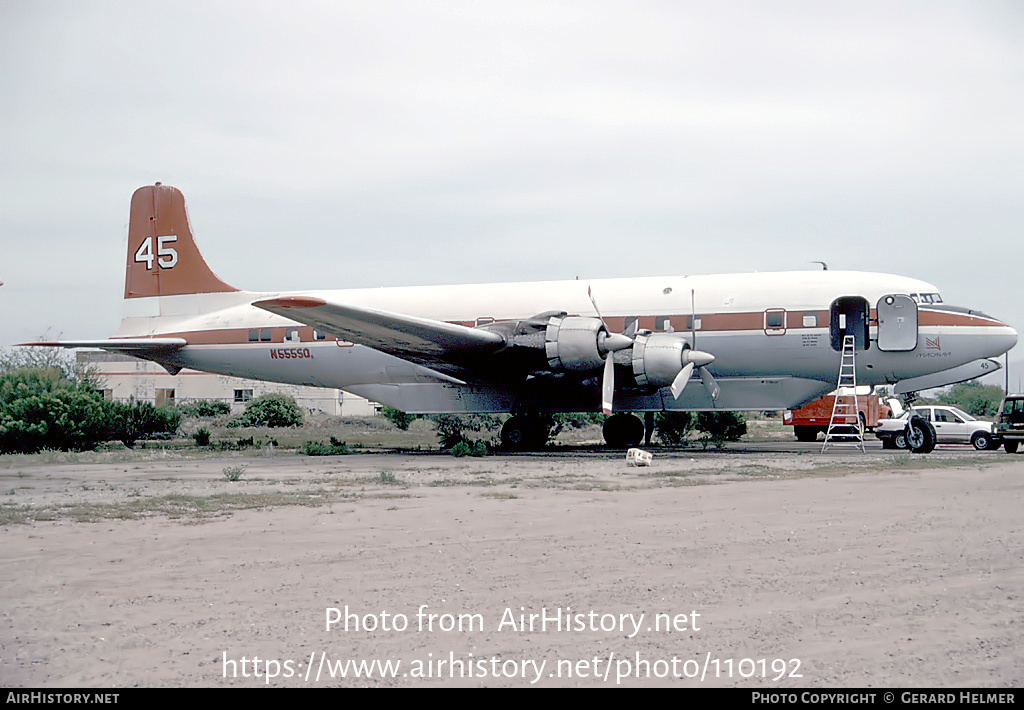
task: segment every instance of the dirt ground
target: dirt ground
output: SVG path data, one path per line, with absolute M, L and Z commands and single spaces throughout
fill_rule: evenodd
M 0 529 L 0 685 L 42 687 L 223 686 L 648 686 L 784 688 L 801 687 L 1020 687 L 1024 681 L 1024 457 L 943 449 L 928 458 L 877 450 L 820 454 L 806 448 L 656 452 L 651 468 L 627 468 L 620 454 L 592 452 L 458 459 L 436 454 L 190 460 L 174 458 L 10 464 L 0 469 L 3 525 Z

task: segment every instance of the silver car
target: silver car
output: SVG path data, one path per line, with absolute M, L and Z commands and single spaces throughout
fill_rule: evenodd
M 914 407 L 897 418 L 880 420 L 874 434 L 883 442 L 883 448 L 908 448 L 905 434 L 909 413 L 921 417 L 933 425 L 936 435 L 936 444 L 970 444 L 977 450 L 993 449 L 998 447 L 997 439 L 993 435 L 993 426 L 991 422 L 979 420 L 955 407 L 926 405 Z

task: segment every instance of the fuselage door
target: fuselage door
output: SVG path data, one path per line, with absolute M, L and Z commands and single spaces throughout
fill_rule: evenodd
M 877 343 L 880 350 L 889 351 L 910 351 L 916 348 L 918 340 L 918 314 L 916 302 L 908 295 L 885 295 L 879 300 L 876 307 L 878 320 Z
M 842 351 L 844 336 L 851 335 L 855 337 L 855 349 L 860 350 L 867 349 L 869 340 L 868 322 L 869 316 L 869 304 L 865 298 L 858 296 L 843 296 L 832 302 L 830 309 L 830 339 L 832 348 L 837 351 Z

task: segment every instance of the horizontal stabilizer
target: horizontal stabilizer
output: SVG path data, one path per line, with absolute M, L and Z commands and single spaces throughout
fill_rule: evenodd
M 289 296 L 256 301 L 251 305 L 295 321 L 306 324 L 346 341 L 363 345 L 415 362 L 446 361 L 454 357 L 490 354 L 502 349 L 506 341 L 500 333 L 430 319 L 326 301 L 313 296 Z
M 186 346 L 187 342 L 184 338 L 126 338 L 122 339 L 90 340 L 56 341 L 43 341 L 22 343 L 18 346 L 36 346 L 74 348 L 96 348 L 110 351 L 125 352 L 131 354 L 135 352 L 162 352 L 177 349 Z

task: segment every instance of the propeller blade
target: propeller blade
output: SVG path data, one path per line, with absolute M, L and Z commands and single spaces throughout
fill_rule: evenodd
M 720 394 L 720 387 L 706 367 L 702 366 L 699 369 L 699 373 L 704 386 L 713 400 L 717 400 Z
M 606 323 L 599 309 L 595 298 L 592 293 L 591 285 L 588 285 L 587 294 L 590 300 L 599 319 L 605 326 L 606 330 L 609 330 Z
M 610 352 L 605 361 L 602 380 L 602 412 L 607 415 L 612 415 L 612 408 L 614 389 L 614 359 Z
M 678 399 L 681 395 L 692 374 L 694 367 L 694 363 L 690 362 L 684 366 L 676 376 L 670 386 L 670 390 L 674 398 Z

